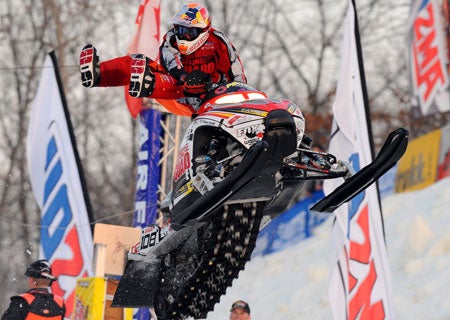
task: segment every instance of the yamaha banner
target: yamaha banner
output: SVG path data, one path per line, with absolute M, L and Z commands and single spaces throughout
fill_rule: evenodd
M 445 112 L 450 111 L 450 86 L 448 66 L 448 50 L 445 30 L 449 28 L 444 23 L 441 1 L 433 0 L 413 0 L 411 8 L 410 17 L 408 39 L 408 60 L 412 109 L 413 113 L 416 118 L 428 116 L 438 112 Z
M 333 231 L 333 262 L 329 290 L 329 296 L 334 318 L 340 320 L 373 320 L 394 319 L 392 299 L 390 272 L 385 243 L 382 215 L 379 200 L 377 186 L 374 184 L 334 211 L 336 220 Z M 335 100 L 333 106 L 334 119 L 329 147 L 329 152 L 350 164 L 356 172 L 369 164 L 373 158 L 373 142 L 368 101 L 357 19 L 356 9 L 352 0 L 349 4 L 346 16 L 339 74 Z M 343 182 L 335 180 L 325 180 L 324 187 L 325 195 L 329 193 Z
M 83 176 L 65 98 L 59 73 L 55 53 L 51 52 L 45 61 L 44 66 L 37 93 L 34 102 L 29 125 L 27 141 L 27 156 L 32 188 L 38 205 L 41 211 L 40 258 L 44 258 L 50 261 L 54 275 L 58 276 L 59 280 L 53 283 L 53 293 L 64 297 L 67 309 L 66 316 L 70 317 L 73 310 L 76 284 L 77 278 L 91 276 L 92 272 L 91 268 L 93 253 L 93 243 L 90 222 L 90 207 Z

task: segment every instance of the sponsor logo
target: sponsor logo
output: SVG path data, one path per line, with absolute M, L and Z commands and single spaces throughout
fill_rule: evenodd
M 414 190 L 418 190 L 431 184 L 436 180 L 440 149 L 441 135 L 441 130 L 433 130 L 427 134 L 411 141 L 408 145 L 408 148 L 403 156 L 398 163 L 398 168 L 396 174 L 395 188 L 396 192 L 400 192 Z
M 348 259 L 348 293 L 349 297 L 348 308 L 348 319 L 366 319 L 381 320 L 385 319 L 385 310 L 383 300 L 378 300 L 374 294 L 374 287 L 377 280 L 377 272 L 372 251 L 371 240 L 368 203 L 366 199 L 366 192 L 364 191 L 351 200 L 349 204 L 349 219 L 351 227 L 349 231 L 349 252 L 345 252 Z M 359 154 L 355 154 L 350 157 L 350 163 L 352 163 L 356 171 L 360 171 Z
M 160 172 L 158 165 L 160 157 L 160 146 L 159 135 L 161 130 L 159 113 L 154 110 L 148 110 L 141 115 L 139 121 L 139 147 L 137 163 L 135 202 L 135 206 L 133 220 L 133 227 L 144 227 L 155 221 L 157 213 L 156 210 L 157 196 L 156 194 L 159 182 Z
M 145 68 L 147 61 L 146 63 L 146 59 L 138 58 L 133 58 L 131 68 L 131 74 L 137 77 L 141 74 L 144 73 Z
M 147 200 L 149 172 L 149 151 L 147 146 L 149 139 L 149 131 L 147 127 L 139 120 L 139 140 L 140 148 L 138 154 L 137 174 L 136 183 L 136 189 L 134 217 L 135 222 L 133 224 L 136 226 L 140 226 L 145 225 L 146 221 L 147 211 Z
M 56 276 L 64 276 L 65 279 L 72 278 L 74 282 L 78 277 L 86 277 L 88 274 L 85 265 L 91 264 L 85 261 L 80 240 L 80 233 L 74 219 L 74 211 L 78 214 L 83 214 L 83 208 L 77 207 L 75 191 L 71 183 L 68 170 L 68 161 L 65 157 L 60 146 L 62 145 L 61 136 L 58 131 L 57 126 L 54 121 L 50 127 L 49 138 L 46 150 L 45 179 L 43 203 L 43 210 L 41 224 L 41 243 L 43 252 L 45 258 L 51 261 L 53 271 Z M 60 281 L 53 283 L 53 293 L 65 297 L 67 310 L 66 314 L 70 315 L 73 309 L 75 293 L 74 286 L 65 281 Z
M 243 108 L 235 111 L 247 114 L 254 115 L 262 117 L 266 117 L 268 113 L 269 112 L 261 110 L 253 109 Z
M 87 64 L 91 62 L 92 62 L 93 58 L 93 52 L 94 52 L 93 48 L 89 48 L 84 50 L 83 50 L 80 55 L 80 59 L 79 63 L 80 65 Z
M 412 52 L 413 58 L 414 81 L 413 85 L 418 94 L 421 104 L 429 106 L 437 92 L 443 90 L 448 82 L 445 67 L 445 53 L 440 45 L 441 40 L 439 38 L 441 32 L 440 25 L 437 20 L 436 14 L 433 1 L 428 1 L 428 4 L 419 13 L 413 24 Z M 427 106 L 424 110 L 429 110 Z
M 411 159 L 411 162 L 408 169 L 399 173 L 396 180 L 397 190 L 406 190 L 411 187 L 417 185 L 424 183 L 426 180 L 423 174 L 424 174 L 425 163 L 423 159 L 423 153 L 418 154 L 418 160 L 414 155 Z
M 263 135 L 263 131 L 259 129 L 262 127 L 260 124 L 255 124 L 257 125 L 253 125 L 237 129 L 236 134 L 238 138 L 242 138 L 240 137 L 245 136 L 249 138 L 262 137 Z
M 180 151 L 177 162 L 174 172 L 173 179 L 173 181 L 177 181 L 186 171 L 190 166 L 190 159 L 189 148 L 187 144 L 183 146 L 183 147 Z
M 363 241 L 358 241 L 350 240 L 349 265 L 356 265 L 356 267 L 350 267 L 348 275 L 349 309 L 349 319 L 366 319 L 381 320 L 385 319 L 385 310 L 383 300 L 379 300 L 373 301 L 372 294 L 375 283 L 378 279 L 377 272 L 372 254 L 372 248 L 370 240 L 369 215 L 367 202 L 365 203 L 358 216 L 356 223 L 363 234 Z

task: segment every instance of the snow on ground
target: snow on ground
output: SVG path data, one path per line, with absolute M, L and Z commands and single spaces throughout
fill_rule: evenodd
M 395 313 L 397 319 L 420 319 L 437 320 L 450 319 L 450 300 L 449 296 L 450 276 L 450 177 L 422 190 L 387 196 L 382 202 L 385 222 L 386 236 L 391 269 Z M 208 313 L 208 320 L 229 320 L 229 308 L 234 300 L 243 299 L 249 303 L 252 311 L 252 320 L 294 320 L 333 319 L 328 300 L 328 285 L 330 265 L 331 235 L 332 218 L 315 229 L 315 236 L 281 252 L 267 256 L 255 258 L 247 264 L 246 268 L 234 282 L 213 312 Z

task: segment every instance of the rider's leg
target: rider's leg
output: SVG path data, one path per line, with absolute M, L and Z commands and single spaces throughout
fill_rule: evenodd
M 130 77 L 130 68 L 132 60 L 130 56 L 126 55 L 109 60 L 100 63 L 100 80 L 98 86 L 102 87 L 106 87 L 123 86 L 128 85 Z
M 130 68 L 132 60 L 130 56 L 124 56 L 116 58 L 99 63 L 99 59 L 96 48 L 90 44 L 88 44 L 81 50 L 79 63 L 80 62 L 81 81 L 84 87 L 100 87 L 123 86 L 128 84 L 130 77 Z

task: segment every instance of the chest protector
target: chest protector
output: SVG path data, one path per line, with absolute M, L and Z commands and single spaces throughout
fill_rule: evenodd
M 29 293 L 25 293 L 20 295 L 20 297 L 24 298 L 27 302 L 29 306 L 29 313 L 25 320 L 62 320 L 64 317 L 64 302 L 63 298 L 58 296 L 54 296 L 50 294 L 38 294 L 34 295 Z

